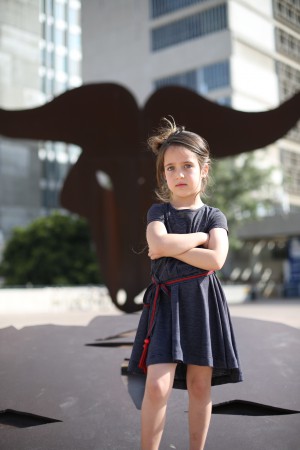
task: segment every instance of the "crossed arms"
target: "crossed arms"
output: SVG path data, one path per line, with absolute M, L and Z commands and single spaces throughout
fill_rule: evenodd
M 163 223 L 158 221 L 153 221 L 147 227 L 146 237 L 149 249 L 148 256 L 153 260 L 163 257 L 172 257 L 195 267 L 205 270 L 219 270 L 224 266 L 228 251 L 228 240 L 227 231 L 222 228 L 215 228 L 210 230 L 209 234 L 200 232 L 185 234 L 168 234 L 168 233 Z M 206 248 L 196 248 L 201 244 Z

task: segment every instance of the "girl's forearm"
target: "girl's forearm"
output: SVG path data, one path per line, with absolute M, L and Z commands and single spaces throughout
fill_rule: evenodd
M 209 237 L 207 233 L 199 232 L 195 233 L 181 234 L 177 234 L 167 233 L 163 235 L 154 237 L 156 239 L 148 239 L 149 250 L 160 257 L 177 257 L 177 255 L 182 254 L 200 245 L 205 245 Z
M 175 258 L 192 266 L 205 270 L 220 270 L 223 266 L 225 262 L 226 258 L 226 254 L 221 254 L 215 250 L 200 248 L 193 248 L 181 254 L 176 255 Z

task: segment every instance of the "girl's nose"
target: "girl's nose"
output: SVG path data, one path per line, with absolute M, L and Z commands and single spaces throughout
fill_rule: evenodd
M 183 178 L 184 176 L 184 174 L 182 170 L 179 170 L 177 173 L 177 177 L 179 178 Z

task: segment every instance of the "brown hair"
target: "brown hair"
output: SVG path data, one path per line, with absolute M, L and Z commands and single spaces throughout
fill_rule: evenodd
M 156 171 L 157 185 L 156 194 L 159 199 L 164 202 L 170 202 L 172 194 L 167 185 L 164 174 L 164 156 L 168 147 L 175 145 L 184 147 L 196 154 L 201 169 L 206 164 L 211 165 L 209 145 L 206 140 L 195 133 L 185 130 L 185 127 L 181 126 L 177 127 L 174 120 L 171 116 L 171 120 L 165 118 L 161 119 L 167 124 L 159 127 L 156 134 L 148 139 L 148 146 L 156 156 Z M 202 178 L 201 191 L 200 193 L 204 193 L 206 187 L 208 182 L 208 177 Z

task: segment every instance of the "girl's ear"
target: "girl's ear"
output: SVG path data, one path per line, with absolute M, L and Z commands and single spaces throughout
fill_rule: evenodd
M 166 177 L 164 172 L 162 172 L 160 178 L 162 183 L 166 183 Z
M 202 168 L 201 171 L 201 176 L 202 178 L 206 178 L 208 174 L 209 170 L 209 164 L 207 163 L 205 163 Z

